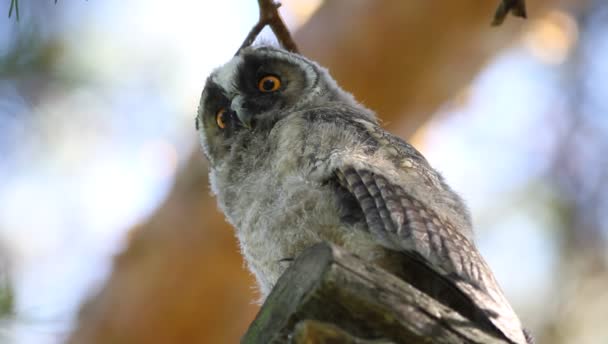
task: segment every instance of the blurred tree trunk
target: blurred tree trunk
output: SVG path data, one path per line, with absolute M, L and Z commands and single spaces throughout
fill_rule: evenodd
M 77 327 L 68 342 L 75 343 L 236 343 L 258 310 L 252 302 L 257 296 L 253 290 L 254 282 L 244 267 L 232 230 L 224 221 L 209 193 L 204 158 L 198 149 L 178 175 L 172 192 L 155 214 L 133 231 L 128 247 L 115 261 L 113 272 L 104 287 L 83 306 Z M 499 28 L 489 27 L 498 1 L 459 0 L 455 1 L 352 1 L 326 1 L 310 21 L 296 33 L 295 39 L 303 53 L 327 67 L 341 85 L 369 107 L 375 110 L 390 129 L 405 137 L 409 136 L 427 120 L 439 106 L 468 84 L 490 57 L 512 42 L 525 24 L 522 20 L 511 17 Z M 536 18 L 557 1 L 538 0 L 530 4 L 529 15 Z
M 397 130 L 402 137 L 409 137 L 418 128 L 444 103 L 465 87 L 491 57 L 513 42 L 526 24 L 522 19 L 509 16 L 501 27 L 490 26 L 498 1 L 459 0 L 455 1 L 380 1 L 358 0 L 347 1 L 327 0 L 322 9 L 312 17 L 310 21 L 296 33 L 296 40 L 302 52 L 327 67 L 342 87 L 352 92 L 358 100 L 375 111 L 391 130 Z M 530 17 L 538 18 L 559 1 L 537 0 L 528 4 Z

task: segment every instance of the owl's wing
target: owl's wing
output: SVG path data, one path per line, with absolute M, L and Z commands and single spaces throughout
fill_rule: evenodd
M 407 193 L 403 188 L 390 182 L 385 176 L 377 172 L 347 165 L 337 169 L 335 173 L 341 185 L 345 188 L 356 198 L 367 223 L 369 231 L 384 244 L 390 247 L 416 252 L 440 269 L 444 273 L 453 273 L 468 280 L 482 288 L 483 270 L 487 268 L 481 260 L 477 263 L 471 260 L 476 258 L 477 253 L 468 240 L 448 223 L 442 222 L 436 214 Z
M 387 248 L 403 252 L 427 270 L 432 270 L 440 275 L 444 283 L 453 285 L 471 300 L 474 305 L 485 314 L 492 324 L 515 343 L 525 343 L 520 322 L 496 282 L 491 271 L 473 244 L 459 231 L 450 224 L 442 220 L 430 209 L 406 192 L 404 188 L 391 182 L 382 172 L 358 166 L 343 164 L 334 171 L 339 184 L 351 194 L 358 204 L 369 229 L 378 242 Z

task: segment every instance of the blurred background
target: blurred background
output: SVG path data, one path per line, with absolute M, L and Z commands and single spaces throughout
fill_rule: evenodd
M 19 20 L 7 17 L 10 1 L 4 0 L 0 12 L 0 116 L 0 343 L 236 343 L 258 309 L 254 280 L 245 269 L 231 228 L 226 224 L 209 192 L 204 158 L 198 146 L 193 123 L 200 94 L 209 71 L 231 58 L 258 16 L 256 0 L 212 1 L 109 0 L 103 1 L 19 1 Z M 498 1 L 457 0 L 452 1 L 284 0 L 281 11 L 303 53 L 328 67 L 339 83 L 377 113 L 389 130 L 411 141 L 469 203 L 477 232 L 477 242 L 518 313 L 540 343 L 608 343 L 608 94 L 608 2 L 600 0 L 529 0 L 529 20 L 510 17 L 500 28 L 489 27 Z

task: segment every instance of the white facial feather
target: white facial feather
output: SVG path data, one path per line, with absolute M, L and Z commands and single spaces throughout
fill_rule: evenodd
M 220 86 L 225 91 L 229 94 L 233 94 L 238 91 L 234 88 L 234 81 L 236 78 L 239 66 L 242 62 L 242 56 L 234 56 L 230 61 L 214 70 L 212 78 L 213 82 Z

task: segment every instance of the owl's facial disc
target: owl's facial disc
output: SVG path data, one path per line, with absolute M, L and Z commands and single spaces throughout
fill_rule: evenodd
M 207 156 L 219 161 L 229 152 L 235 142 L 249 139 L 249 133 L 258 133 L 271 130 L 277 122 L 304 107 L 316 105 L 311 103 L 312 99 L 319 102 L 326 97 L 319 83 L 321 73 L 317 65 L 296 54 L 290 53 L 284 50 L 270 47 L 251 47 L 245 49 L 227 63 L 214 71 L 208 79 L 202 95 L 196 124 L 202 127 L 201 138 Z
M 302 99 L 302 95 L 306 93 L 316 77 L 317 73 L 309 62 L 294 54 L 289 53 L 283 50 L 269 47 L 255 47 L 245 50 L 215 72 L 211 79 L 224 90 L 224 94 L 230 103 L 230 107 L 235 113 L 243 128 L 253 129 L 270 128 L 281 118 L 288 113 L 287 109 L 291 108 Z

